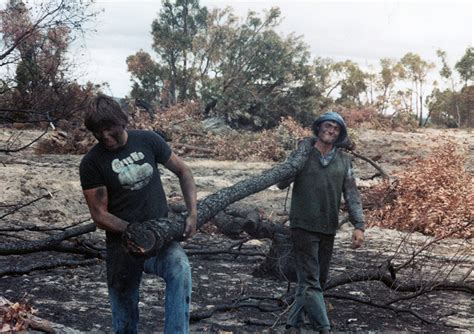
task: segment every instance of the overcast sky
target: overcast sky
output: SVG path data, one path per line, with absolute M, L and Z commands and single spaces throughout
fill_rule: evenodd
M 435 51 L 440 48 L 446 51 L 452 64 L 463 55 L 467 47 L 474 45 L 474 1 L 427 1 L 423 0 L 399 1 L 339 1 L 257 0 L 251 1 L 233 0 L 201 0 L 201 5 L 211 8 L 231 6 L 239 17 L 245 17 L 249 9 L 260 12 L 273 6 L 280 7 L 283 19 L 277 31 L 285 36 L 293 32 L 301 36 L 309 46 L 313 57 L 323 56 L 339 60 L 351 59 L 363 66 L 377 65 L 381 58 L 399 59 L 408 52 L 418 53 L 422 58 L 438 63 Z M 110 86 L 109 94 L 120 97 L 127 95 L 130 90 L 130 75 L 126 72 L 125 58 L 141 49 L 151 52 L 151 23 L 157 16 L 160 9 L 161 0 L 136 0 L 102 1 L 98 0 L 97 7 L 104 9 L 95 25 L 97 32 L 86 36 L 86 49 L 75 55 L 80 62 L 84 73 L 81 81 L 89 80 L 96 83 L 108 82 Z

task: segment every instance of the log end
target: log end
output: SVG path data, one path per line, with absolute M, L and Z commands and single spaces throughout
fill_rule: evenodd
M 135 223 L 129 225 L 123 235 L 123 242 L 128 251 L 133 254 L 137 256 L 152 256 L 157 247 L 157 238 L 154 231 L 148 227 L 146 223 Z

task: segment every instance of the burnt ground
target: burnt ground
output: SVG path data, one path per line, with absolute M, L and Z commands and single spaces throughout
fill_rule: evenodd
M 295 284 L 291 283 L 289 294 L 287 282 L 255 274 L 270 245 L 270 240 L 252 240 L 243 245 L 241 251 L 252 252 L 254 255 L 238 256 L 223 254 L 192 255 L 193 251 L 229 248 L 237 242 L 218 233 L 215 229 L 208 227 L 184 244 L 189 254 L 193 275 L 192 314 L 205 312 L 213 307 L 246 302 L 247 307 L 217 311 L 211 317 L 191 322 L 192 332 L 283 332 L 287 313 L 286 297 L 292 294 Z M 0 155 L 0 170 L 3 192 L 0 198 L 1 213 L 9 212 L 13 203 L 24 203 L 42 195 L 47 191 L 54 192 L 52 199 L 41 200 L 2 219 L 1 243 L 24 239 L 33 240 L 44 237 L 44 233 L 33 232 L 7 233 L 4 229 L 27 224 L 60 228 L 88 218 L 88 213 L 80 191 L 77 168 L 80 156 L 32 155 L 30 151 L 17 154 Z M 400 309 L 413 310 L 431 323 L 425 323 L 411 314 L 384 309 L 341 298 L 356 297 L 367 302 L 383 303 L 399 295 L 379 282 L 348 283 L 326 292 L 337 296 L 327 298 L 330 318 L 335 332 L 419 332 L 442 333 L 474 331 L 472 312 L 474 304 L 472 296 L 463 292 L 446 292 L 432 291 L 419 297 L 394 304 Z M 111 331 L 111 318 L 107 296 L 104 261 L 98 260 L 94 265 L 59 268 L 33 271 L 25 275 L 0 276 L 0 295 L 12 301 L 25 299 L 38 311 L 37 316 L 65 326 L 64 332 Z M 386 258 L 394 254 L 402 238 L 409 238 L 399 258 L 407 257 L 416 247 L 425 243 L 429 238 L 416 234 L 407 235 L 403 233 L 377 228 L 367 229 L 365 248 L 354 251 L 349 248 L 351 228 L 345 224 L 337 236 L 330 276 L 334 279 L 349 272 L 363 271 L 380 266 Z M 360 135 L 359 151 L 370 157 L 380 155 L 379 163 L 390 173 L 409 166 L 414 157 L 427 155 L 435 145 L 440 133 L 431 131 L 414 133 L 383 133 L 368 131 Z M 410 280 L 418 276 L 426 280 L 445 277 L 446 260 L 456 256 L 455 266 L 450 264 L 450 280 L 464 276 L 473 265 L 472 243 L 450 238 L 431 251 L 418 266 L 411 268 L 402 279 Z M 260 162 L 224 162 L 208 160 L 187 160 L 195 175 L 199 198 L 266 169 L 272 164 Z M 163 327 L 164 282 L 160 279 L 144 274 L 141 287 L 140 317 L 140 332 L 146 333 L 160 331 Z M 271 188 L 243 200 L 244 204 L 257 205 L 270 217 L 277 217 L 282 212 L 286 192 Z M 50 252 L 40 252 L 28 255 L 0 256 L 0 268 L 15 265 L 19 267 L 60 258 L 83 259 L 79 255 Z M 467 168 L 471 171 L 474 145 L 472 133 L 464 132 L 442 132 L 443 136 L 451 136 L 466 148 Z M 179 193 L 174 177 L 165 172 L 163 178 L 169 197 L 176 197 Z M 359 177 L 370 177 L 375 171 L 365 163 L 356 160 L 356 171 Z M 81 237 L 103 248 L 103 233 L 99 231 Z M 365 187 L 373 181 L 360 181 Z

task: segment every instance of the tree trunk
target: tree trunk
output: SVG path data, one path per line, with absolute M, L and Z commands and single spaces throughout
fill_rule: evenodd
M 224 209 L 229 205 L 250 195 L 263 190 L 279 182 L 293 177 L 303 168 L 314 143 L 311 138 L 306 138 L 300 142 L 297 149 L 293 151 L 286 161 L 264 172 L 260 175 L 237 183 L 208 196 L 198 203 L 198 212 L 197 229 L 202 226 L 218 213 Z M 181 240 L 185 225 L 185 215 L 182 215 L 174 220 L 168 218 L 164 218 L 157 220 L 151 220 L 141 223 L 130 224 L 124 235 L 124 241 L 128 248 L 134 253 L 145 256 L 153 254 L 165 244 L 173 240 Z

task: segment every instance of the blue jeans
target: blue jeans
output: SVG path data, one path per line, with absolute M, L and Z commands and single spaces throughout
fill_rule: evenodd
M 294 327 L 298 328 L 302 327 L 304 320 L 304 314 L 306 313 L 312 326 L 313 330 L 330 330 L 330 325 L 323 296 L 323 289 L 327 280 L 329 268 L 334 242 L 334 235 L 329 235 L 307 231 L 294 227 L 291 231 L 291 235 L 296 263 L 296 270 L 298 282 L 296 291 L 294 304 L 289 314 L 287 322 L 287 327 Z
M 113 326 L 115 333 L 137 333 L 139 313 L 138 307 L 139 297 L 139 288 L 142 272 L 158 275 L 166 281 L 165 300 L 165 333 L 189 333 L 189 308 L 191 300 L 191 292 L 192 286 L 190 266 L 186 255 L 179 242 L 172 242 L 159 251 L 156 256 L 146 259 L 140 259 L 128 254 L 120 243 L 107 242 L 107 281 L 112 313 Z

